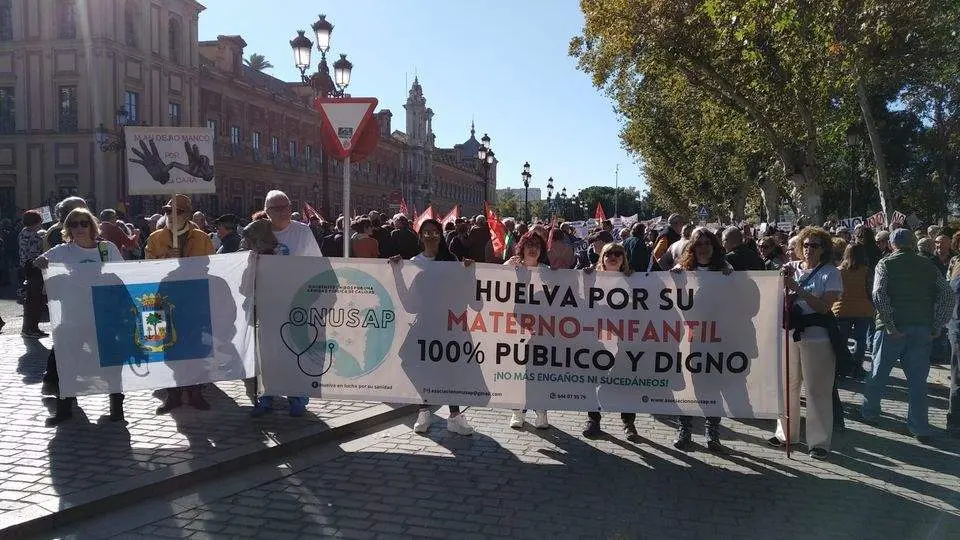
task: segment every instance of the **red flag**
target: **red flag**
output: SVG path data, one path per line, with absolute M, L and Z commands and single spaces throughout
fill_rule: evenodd
M 558 217 L 554 214 L 552 217 L 548 231 L 548 240 L 547 244 L 548 252 L 552 248 L 552 244 L 554 236 L 553 229 L 557 227 Z
M 487 225 L 491 234 L 491 241 L 494 255 L 500 257 L 504 252 L 506 244 L 505 245 L 506 232 L 504 226 L 491 206 L 486 202 L 484 202 Z
M 407 204 L 404 198 L 401 198 L 399 212 L 402 214 L 409 216 Z
M 455 223 L 460 217 L 460 205 L 455 205 L 446 215 L 441 221 L 441 223 L 444 227 L 448 223 Z
M 316 216 L 317 218 L 322 220 L 322 216 L 308 203 L 304 202 L 303 207 L 302 215 L 305 220 L 305 222 L 309 223 L 309 221 L 312 217 Z
M 604 221 L 607 219 L 604 212 L 602 205 L 600 202 L 598 202 L 595 213 L 595 219 L 598 221 Z
M 416 218 L 415 218 L 413 226 L 414 231 L 418 233 L 419 229 L 423 222 L 429 219 L 435 219 L 434 211 L 432 205 L 429 205 L 425 210 L 425 211 Z

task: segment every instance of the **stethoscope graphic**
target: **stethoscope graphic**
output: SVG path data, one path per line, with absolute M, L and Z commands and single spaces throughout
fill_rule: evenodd
M 297 359 L 297 365 L 301 372 L 312 377 L 321 377 L 331 369 L 334 363 L 334 352 L 338 345 L 333 342 L 326 342 L 326 351 L 321 354 L 323 358 L 318 366 L 310 354 L 306 359 L 304 355 L 313 348 L 319 337 L 319 331 L 316 325 L 309 323 L 298 325 L 286 321 L 281 327 L 280 332 L 282 343 Z M 309 327 L 308 332 L 313 335 L 306 347 L 297 348 L 298 343 L 293 340 L 289 333 L 292 327 L 305 327 Z

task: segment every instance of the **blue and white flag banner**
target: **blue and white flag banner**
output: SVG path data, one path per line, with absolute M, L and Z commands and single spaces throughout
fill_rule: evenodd
M 308 395 L 320 398 L 541 409 L 772 418 L 780 413 L 782 280 L 775 272 L 736 272 L 730 275 L 711 272 L 632 274 L 518 269 L 497 265 L 402 261 L 399 266 L 378 260 L 262 256 L 257 263 L 257 291 L 259 370 L 262 393 L 277 395 Z
M 51 265 L 44 273 L 62 396 L 70 396 L 175 387 L 251 377 L 254 372 L 253 304 L 255 269 L 253 255 L 242 253 L 216 256 L 97 264 Z

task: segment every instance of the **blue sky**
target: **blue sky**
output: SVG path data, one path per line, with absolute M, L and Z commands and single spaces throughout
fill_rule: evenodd
M 609 98 L 592 87 L 589 77 L 576 69 L 575 60 L 567 55 L 569 39 L 581 31 L 582 17 L 577 0 L 543 0 L 468 2 L 460 0 L 355 0 L 334 2 L 309 0 L 200 0 L 207 8 L 199 18 L 200 40 L 210 40 L 221 34 L 242 36 L 248 45 L 244 54 L 262 53 L 275 67 L 267 72 L 286 81 L 299 79 L 289 44 L 299 28 L 312 35 L 310 26 L 321 12 L 334 24 L 330 50 L 334 59 L 344 52 L 355 66 L 349 92 L 355 96 L 373 96 L 393 112 L 393 129 L 404 130 L 404 103 L 415 74 L 419 77 L 429 107 L 435 111 L 433 126 L 438 146 L 449 147 L 468 139 L 471 119 L 476 120 L 477 138 L 488 132 L 499 161 L 498 187 L 521 187 L 522 164 L 529 160 L 532 174 L 531 187 L 545 188 L 548 177 L 553 176 L 556 190 L 566 186 L 569 196 L 590 185 L 613 185 L 616 164 L 620 167 L 620 185 L 646 189 L 634 157 L 621 148 L 619 137 L 620 121 Z

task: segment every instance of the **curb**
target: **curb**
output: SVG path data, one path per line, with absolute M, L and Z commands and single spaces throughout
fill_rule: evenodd
M 59 502 L 50 507 L 42 504 L 6 514 L 0 521 L 0 538 L 20 538 L 40 535 L 60 527 L 148 499 L 160 496 L 229 474 L 243 468 L 282 458 L 312 446 L 341 440 L 374 426 L 406 416 L 416 411 L 419 405 L 396 405 L 380 404 L 361 411 L 330 420 L 325 428 L 309 427 L 287 436 L 285 440 L 269 439 L 265 443 L 252 443 L 203 458 L 198 458 L 89 490 L 83 499 L 61 507 Z

